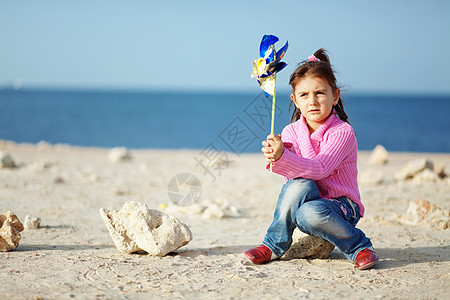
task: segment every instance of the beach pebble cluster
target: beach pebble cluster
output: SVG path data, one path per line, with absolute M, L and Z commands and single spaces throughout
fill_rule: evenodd
M 128 201 L 123 206 L 120 211 L 114 210 L 100 209 L 100 214 L 118 250 L 125 253 L 133 253 L 143 251 L 155 256 L 163 256 L 189 243 L 192 239 L 192 234 L 188 226 L 172 216 L 157 210 L 151 209 L 144 204 L 133 201 Z
M 425 158 L 422 158 L 409 161 L 400 171 L 396 173 L 396 179 L 400 181 L 405 180 L 416 178 L 421 178 L 426 180 L 431 178 L 429 174 L 433 173 L 433 179 L 439 179 L 439 177 L 433 170 L 433 163 Z
M 234 206 L 223 203 L 220 204 L 209 201 L 204 201 L 201 203 L 195 203 L 189 206 L 181 206 L 170 204 L 169 205 L 165 204 L 163 206 L 164 210 L 169 213 L 179 213 L 189 215 L 197 215 L 203 218 L 208 219 L 217 219 L 226 218 L 239 217 L 241 214 L 238 208 Z
M 369 159 L 369 163 L 372 167 L 367 168 L 359 174 L 359 182 L 365 185 L 375 185 L 408 181 L 421 182 L 439 182 L 450 183 L 449 177 L 445 168 L 445 165 L 436 165 L 430 160 L 424 157 L 415 159 L 409 161 L 401 168 L 393 173 L 388 172 L 380 166 L 388 165 L 389 157 L 389 152 L 381 145 L 377 145 L 370 154 Z
M 0 251 L 3 252 L 8 251 L 14 249 L 18 247 L 21 236 L 20 232 L 24 230 L 24 228 L 22 224 L 19 220 L 16 215 L 8 211 L 7 213 L 0 215 Z

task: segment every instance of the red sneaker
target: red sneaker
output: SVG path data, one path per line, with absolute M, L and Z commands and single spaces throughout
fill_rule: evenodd
M 369 268 L 373 266 L 380 260 L 374 251 L 368 248 L 365 249 L 359 252 L 355 260 L 355 267 L 359 270 L 364 270 Z
M 252 263 L 257 264 L 263 264 L 277 258 L 269 248 L 263 244 L 261 244 L 261 245 L 254 248 L 252 248 L 248 250 L 244 253 L 245 255 Z

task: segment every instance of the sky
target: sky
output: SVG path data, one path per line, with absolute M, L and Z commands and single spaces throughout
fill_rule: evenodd
M 264 34 L 274 34 L 281 39 L 276 45 L 279 49 L 288 39 L 289 48 L 284 59 L 289 65 L 277 76 L 277 90 L 289 91 L 288 81 L 297 64 L 322 47 L 327 50 L 337 73 L 339 84 L 344 90 L 361 93 L 450 94 L 450 0 L 366 1 L 234 1 L 126 1 L 106 0 L 48 1 L 0 0 L 0 88 L 10 87 L 23 88 L 161 90 L 192 91 L 255 91 L 259 89 L 255 79 L 250 78 L 253 60 L 259 58 L 259 44 Z

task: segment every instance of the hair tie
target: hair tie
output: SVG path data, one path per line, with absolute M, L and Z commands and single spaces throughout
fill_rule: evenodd
M 318 62 L 319 61 L 317 57 L 313 55 L 312 55 L 308 57 L 308 62 Z

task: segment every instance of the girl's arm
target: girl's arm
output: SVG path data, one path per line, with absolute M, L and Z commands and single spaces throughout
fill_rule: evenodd
M 356 138 L 352 130 L 340 130 L 338 131 L 330 132 L 327 141 L 324 141 L 320 152 L 315 158 L 311 159 L 305 158 L 291 151 L 284 151 L 280 158 L 274 162 L 273 168 L 273 172 L 284 176 L 288 178 L 293 178 L 302 177 L 314 180 L 319 180 L 329 176 L 356 147 Z

